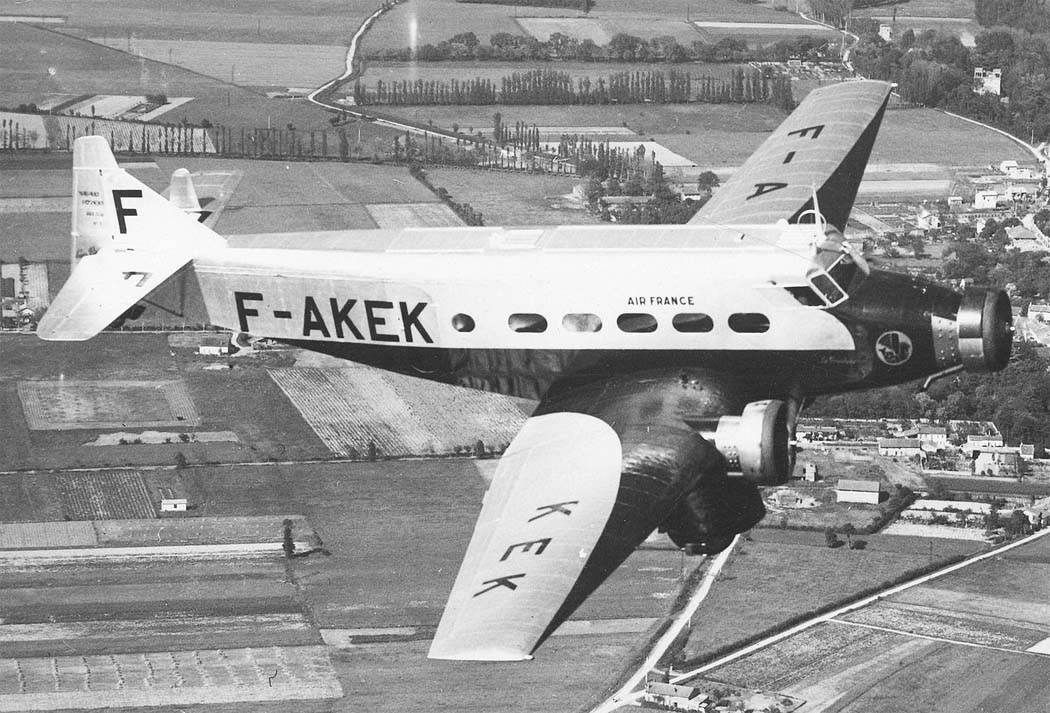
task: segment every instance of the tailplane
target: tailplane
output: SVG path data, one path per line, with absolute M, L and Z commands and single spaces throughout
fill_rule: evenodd
M 225 247 L 226 241 L 176 205 L 168 201 L 119 167 L 105 139 L 95 136 L 76 139 L 73 154 L 72 274 L 38 325 L 37 334 L 45 340 L 77 341 L 89 339 L 110 324 L 200 254 Z

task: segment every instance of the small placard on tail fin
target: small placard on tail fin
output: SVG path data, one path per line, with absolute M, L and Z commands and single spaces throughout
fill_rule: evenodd
M 108 145 L 103 137 L 91 136 L 77 139 L 74 145 L 72 239 L 73 272 L 39 324 L 36 333 L 46 340 L 86 340 L 103 329 L 197 256 L 226 246 L 226 241 L 189 214 L 150 189 L 118 166 Z

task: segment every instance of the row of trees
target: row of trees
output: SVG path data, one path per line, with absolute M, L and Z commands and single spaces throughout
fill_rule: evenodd
M 566 60 L 586 62 L 641 62 L 652 63 L 786 61 L 791 58 L 818 59 L 828 43 L 815 35 L 804 34 L 806 26 L 800 24 L 800 34 L 762 47 L 750 47 L 743 39 L 728 37 L 713 43 L 695 41 L 687 45 L 680 44 L 673 36 L 663 36 L 646 39 L 624 33 L 615 34 L 606 45 L 600 45 L 589 39 L 580 39 L 555 31 L 545 42 L 529 35 L 514 35 L 504 32 L 495 33 L 485 44 L 472 32 L 461 33 L 436 44 L 426 44 L 416 47 L 388 48 L 372 50 L 367 59 L 385 61 L 535 61 Z
M 728 79 L 704 77 L 695 80 L 689 72 L 651 70 L 615 73 L 593 80 L 589 77 L 573 78 L 570 73 L 546 68 L 514 73 L 501 78 L 499 84 L 488 78 L 437 80 L 404 80 L 389 82 L 377 81 L 372 89 L 359 80 L 354 84 L 353 97 L 357 105 L 487 105 L 494 104 L 517 105 L 561 105 L 631 103 L 681 103 L 693 101 L 716 103 L 770 102 L 788 111 L 795 105 L 789 77 L 783 74 L 739 67 L 732 70 Z

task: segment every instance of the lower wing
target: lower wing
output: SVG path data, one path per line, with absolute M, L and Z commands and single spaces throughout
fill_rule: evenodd
M 566 391 L 542 404 L 502 456 L 429 653 L 430 658 L 466 660 L 518 660 L 530 658 L 537 647 L 658 527 L 667 531 L 679 545 L 692 544 L 710 552 L 724 548 L 736 533 L 751 528 L 765 513 L 756 487 L 742 478 L 727 476 L 726 458 L 687 422 L 691 416 L 725 414 L 731 406 L 721 389 L 682 383 L 680 374 L 662 373 L 621 377 Z

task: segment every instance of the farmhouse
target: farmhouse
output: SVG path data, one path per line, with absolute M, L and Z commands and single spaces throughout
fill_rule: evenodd
M 910 458 L 916 456 L 922 457 L 923 452 L 919 438 L 879 438 L 877 441 L 878 452 L 880 456 L 893 457 L 905 457 Z
M 971 435 L 967 435 L 967 440 L 963 447 L 965 452 L 969 453 L 971 457 L 975 457 L 978 452 L 985 449 L 1000 448 L 1004 445 L 1003 440 L 1001 435 Z
M 700 692 L 698 688 L 659 682 L 648 682 L 643 701 L 668 709 L 687 711 L 699 711 L 704 709 L 709 696 Z
M 850 502 L 872 504 L 878 504 L 881 494 L 881 485 L 880 481 L 864 480 L 840 479 L 836 487 L 837 502 Z
M 948 442 L 947 429 L 942 426 L 936 426 L 928 424 L 920 424 L 920 425 L 904 434 L 904 440 L 914 439 L 918 441 L 921 449 L 925 451 L 934 451 L 948 447 Z
M 231 340 L 229 334 L 207 334 L 201 335 L 197 351 L 199 355 L 218 356 L 225 356 L 231 354 Z

